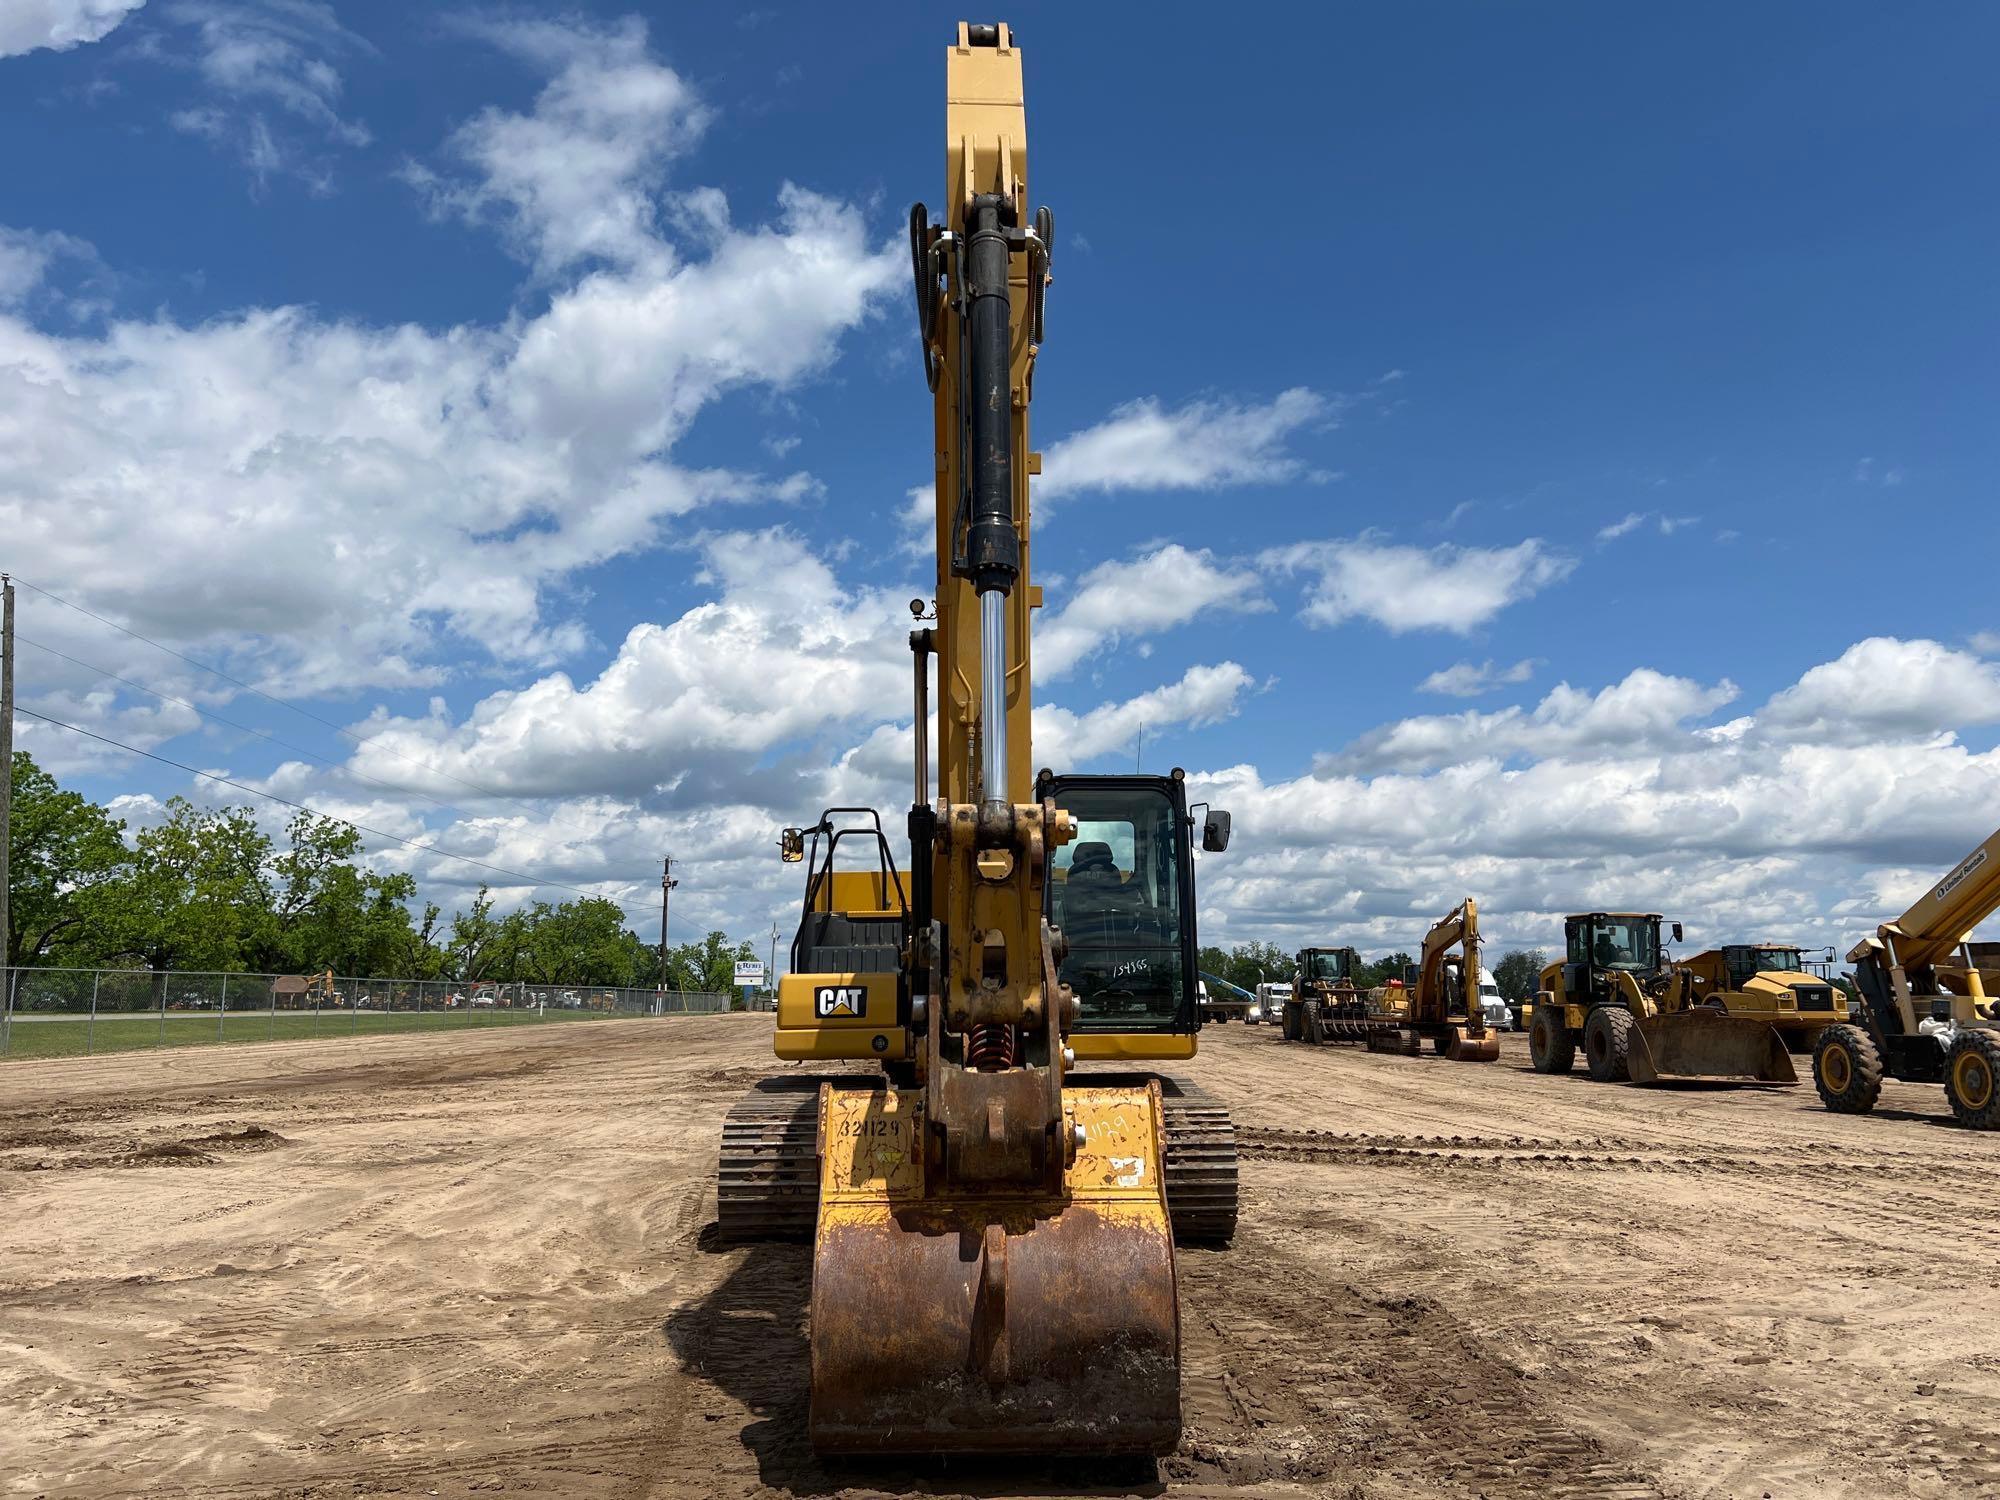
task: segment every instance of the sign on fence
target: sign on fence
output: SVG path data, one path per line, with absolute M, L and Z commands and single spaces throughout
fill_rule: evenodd
M 760 987 L 764 984 L 765 967 L 762 961 L 737 961 L 734 966 L 734 986 L 738 988 L 751 987 Z

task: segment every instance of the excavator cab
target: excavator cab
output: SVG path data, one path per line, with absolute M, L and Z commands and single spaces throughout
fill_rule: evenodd
M 1079 999 L 1079 1017 L 1070 1036 L 1078 1057 L 1174 1057 L 1190 1055 L 1199 1024 L 1192 832 L 1182 772 L 1171 776 L 1043 774 L 1037 782 L 1037 799 L 1052 799 L 1071 814 L 1077 830 L 1073 841 L 1055 852 L 1045 893 L 1045 915 L 1066 941 L 1058 975 Z M 1211 813 L 1203 842 L 1212 849 L 1227 844 L 1227 814 Z
M 775 1055 L 790 1060 L 842 1058 L 894 1062 L 908 1055 L 909 996 L 901 959 L 909 941 L 909 899 L 876 810 L 838 806 L 827 810 L 811 829 L 787 828 L 780 836 L 781 855 L 789 863 L 806 863 L 808 872 L 800 922 L 791 945 L 788 971 L 779 985 Z

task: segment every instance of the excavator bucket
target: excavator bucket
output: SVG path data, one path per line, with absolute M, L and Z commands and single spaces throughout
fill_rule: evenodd
M 1452 1027 L 1444 1052 L 1448 1059 L 1469 1062 L 1495 1062 L 1499 1056 L 1499 1041 L 1497 1033 L 1489 1029 L 1477 1036 L 1470 1035 L 1464 1028 Z
M 1733 1017 L 1719 1010 L 1705 1006 L 1643 1018 L 1633 1029 L 1628 1055 L 1628 1076 L 1633 1083 L 1650 1083 L 1662 1078 L 1745 1078 L 1768 1083 L 1797 1084 L 1798 1076 L 1782 1040 L 1770 1026 L 1751 1018 Z
M 811 1305 L 811 1441 L 819 1453 L 1002 1453 L 1166 1455 L 1180 1439 L 1179 1334 L 1172 1237 L 1165 1200 L 1163 1114 L 1158 1083 L 1064 1090 L 1065 1114 L 1086 1130 L 1062 1197 L 925 1194 L 920 1095 L 917 1091 L 823 1089 L 821 1103 L 822 1176 Z

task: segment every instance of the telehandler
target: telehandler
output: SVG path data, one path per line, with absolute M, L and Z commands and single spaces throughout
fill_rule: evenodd
M 1969 940 L 1971 931 L 2000 907 L 2000 832 L 1995 833 L 1956 866 L 1897 920 L 1883 924 L 1848 954 L 1861 1002 L 1857 1024 L 1834 1024 L 1821 1032 L 1813 1053 L 1814 1085 L 1828 1110 L 1863 1114 L 1876 1107 L 1884 1075 L 1911 1082 L 1942 1082 L 1950 1109 L 1960 1125 L 1984 1131 L 2000 1127 L 2000 1006 L 1988 993 L 2000 952 Z
M 717 1188 L 724 1234 L 812 1231 L 809 1438 L 818 1452 L 1169 1454 L 1181 1434 L 1175 1234 L 1226 1237 L 1235 1220 L 1234 1139 L 1222 1110 L 1149 1071 L 1075 1072 L 1076 1066 L 1191 1058 L 1198 1030 L 1193 820 L 1183 776 L 1038 774 L 1031 753 L 1030 507 L 1027 415 L 1042 338 L 1052 221 L 1046 208 L 1029 217 L 1021 54 L 1007 25 L 960 25 L 947 54 L 946 201 L 939 225 L 919 203 L 909 220 L 923 365 L 935 401 L 937 570 L 933 625 L 914 602 L 914 789 L 906 882 L 874 811 L 833 808 L 813 829 L 786 829 L 780 850 L 809 869 L 802 920 L 779 991 L 774 1045 L 779 1058 L 847 1066 L 829 1076 L 766 1081 L 729 1114 Z M 938 764 L 933 785 L 927 741 L 932 660 L 936 667 Z M 1206 811 L 1202 848 L 1227 847 L 1229 815 Z
M 1799 1080 L 1783 1042 L 1769 1025 L 1696 1001 L 1692 974 L 1672 962 L 1666 953 L 1660 913 L 1594 912 L 1565 918 L 1566 956 L 1543 969 L 1529 1024 L 1531 1060 L 1537 1072 L 1569 1073 L 1580 1041 L 1593 1080 L 1650 1083 L 1662 1078 L 1744 1078 L 1791 1085 Z M 1682 940 L 1682 925 L 1671 923 L 1672 941 Z

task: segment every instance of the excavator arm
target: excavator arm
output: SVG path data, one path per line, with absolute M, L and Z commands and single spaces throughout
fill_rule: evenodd
M 1416 979 L 1410 998 L 1410 1021 L 1418 1030 L 1430 1036 L 1440 1051 L 1456 1061 L 1492 1061 L 1498 1058 L 1498 1037 L 1488 1030 L 1478 998 L 1481 944 L 1476 901 L 1469 896 L 1430 927 L 1423 940 Z M 1452 949 L 1457 948 L 1457 1001 L 1464 1014 L 1453 1014 Z

